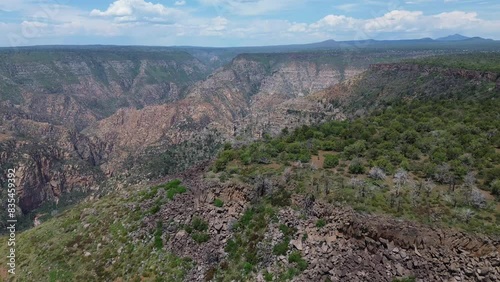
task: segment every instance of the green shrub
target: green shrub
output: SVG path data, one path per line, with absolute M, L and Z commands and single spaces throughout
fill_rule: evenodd
M 219 172 L 224 170 L 229 162 L 233 160 L 237 157 L 237 154 L 235 150 L 229 149 L 221 152 L 218 157 L 214 164 L 214 168 L 213 168 L 215 172 Z
M 217 271 L 218 270 L 214 267 L 210 267 L 205 274 L 204 279 L 204 281 L 212 281 L 215 276 L 215 275 Z
M 292 236 L 296 231 L 296 229 L 292 227 L 288 227 L 287 225 L 283 224 L 282 223 L 279 227 L 280 231 L 285 235 L 283 236 Z
M 186 192 L 186 188 L 183 186 L 174 186 L 176 187 L 170 188 L 167 192 L 167 198 L 171 200 L 173 199 L 175 195 L 184 193 Z
M 496 196 L 500 196 L 500 180 L 497 179 L 497 180 L 492 181 L 490 185 L 491 190 L 491 194 Z
M 144 192 L 140 194 L 144 197 L 141 198 L 144 200 L 150 199 L 157 195 L 158 189 L 162 189 L 166 190 L 167 198 L 171 200 L 173 199 L 175 195 L 184 193 L 187 191 L 185 187 L 180 185 L 181 181 L 177 179 L 176 179 L 167 183 L 152 187 L 151 187 L 149 192 Z
M 330 154 L 326 154 L 325 157 L 323 167 L 326 168 L 332 168 L 336 167 L 339 163 L 339 157 L 335 155 Z
M 151 208 L 150 211 L 151 214 L 156 214 L 160 209 L 160 205 L 157 204 Z
M 181 180 L 177 179 L 175 179 L 165 184 L 165 187 L 167 190 L 173 188 L 177 187 L 181 184 Z
M 301 271 L 305 271 L 303 270 L 307 269 L 308 265 L 307 261 L 303 259 L 301 253 L 298 251 L 293 251 L 289 256 L 288 261 L 291 263 L 296 263 L 298 268 Z
M 291 202 L 291 193 L 283 188 L 280 188 L 270 196 L 270 201 L 271 205 L 275 206 L 280 207 L 290 206 Z
M 247 262 L 245 262 L 243 266 L 243 267 L 245 274 L 247 274 L 251 272 L 252 272 L 253 268 L 253 265 L 251 263 Z
M 251 209 L 247 209 L 243 215 L 240 220 L 240 224 L 243 226 L 247 226 L 249 224 L 253 217 L 255 213 L 254 209 L 250 208 Z
M 198 217 L 194 217 L 192 221 L 191 225 L 193 229 L 193 230 L 198 231 L 206 231 L 208 228 L 208 223 L 206 222 L 202 219 Z
M 353 160 L 349 166 L 349 173 L 354 174 L 362 174 L 365 172 L 365 168 L 362 163 L 358 160 Z
M 277 244 L 273 247 L 273 254 L 277 255 L 277 256 L 281 255 L 285 255 L 288 250 L 289 240 L 286 240 Z
M 319 228 L 321 228 L 325 226 L 326 225 L 326 221 L 323 219 L 319 219 L 316 223 L 316 227 Z
M 266 281 L 273 281 L 273 274 L 269 272 L 265 271 L 263 274 L 265 282 Z
M 213 204 L 215 205 L 213 206 L 219 207 L 219 208 L 223 206 L 224 204 L 225 203 L 221 200 L 217 198 L 218 199 L 215 199 Z
M 200 243 L 207 242 L 209 240 L 210 236 L 205 232 L 193 232 L 191 235 L 191 236 L 195 242 Z
M 198 217 L 194 217 L 192 220 L 191 225 L 185 226 L 184 230 L 185 229 L 187 233 L 191 234 L 192 239 L 196 242 L 198 243 L 202 243 L 208 241 L 210 236 L 209 235 L 206 231 L 208 230 L 208 223 L 206 222 L 202 219 Z
M 163 247 L 163 241 L 161 237 L 163 232 L 163 226 L 161 221 L 159 221 L 158 220 L 157 225 L 154 235 L 154 247 L 157 249 L 162 249 Z

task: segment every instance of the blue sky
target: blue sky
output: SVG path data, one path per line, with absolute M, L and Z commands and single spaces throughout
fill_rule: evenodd
M 150 45 L 245 46 L 287 44 L 316 42 L 331 39 L 337 40 L 376 39 L 404 39 L 429 37 L 434 38 L 459 33 L 464 35 L 500 39 L 500 0 L 392 0 L 386 1 L 372 0 L 350 1 L 302 0 L 112 0 L 71 1 L 67 0 L 0 0 L 0 46 L 40 45 L 45 44 L 97 44 Z

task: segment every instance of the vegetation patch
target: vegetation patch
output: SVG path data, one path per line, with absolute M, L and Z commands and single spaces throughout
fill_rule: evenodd
M 194 217 L 192 220 L 191 225 L 186 226 L 185 229 L 191 236 L 193 240 L 200 244 L 206 242 L 210 239 L 210 236 L 207 231 L 208 231 L 208 223 L 199 217 Z
M 219 208 L 223 207 L 224 203 L 223 201 L 217 198 L 217 199 L 214 200 L 214 206 L 219 207 Z
M 159 190 L 161 189 L 165 191 L 166 192 L 166 196 L 169 200 L 173 199 L 175 195 L 184 193 L 187 191 L 185 187 L 181 185 L 181 181 L 177 179 L 176 179 L 167 183 L 151 187 L 148 191 L 141 192 L 142 198 L 144 200 L 151 199 L 156 196 Z
M 48 220 L 38 227 L 17 234 L 18 247 L 17 251 L 24 255 L 18 257 L 19 268 L 15 275 L 19 281 L 32 281 L 34 276 L 39 281 L 167 281 L 183 281 L 187 273 L 194 265 L 190 260 L 178 257 L 164 250 L 162 238 L 162 225 L 160 221 L 151 233 L 139 238 L 137 234 L 143 223 L 143 216 L 140 209 L 130 209 L 143 197 L 132 192 L 132 196 L 125 197 L 117 194 L 106 196 L 95 202 L 82 203 Z M 6 246 L 0 246 L 1 253 L 7 253 Z M 5 263 L 4 259 L 0 259 L 0 263 Z
M 266 170 L 270 179 L 286 179 L 287 187 L 294 187 L 294 192 L 313 195 L 318 199 L 351 205 L 358 211 L 374 213 L 385 213 L 426 223 L 457 227 L 470 231 L 494 234 L 499 232 L 500 167 L 500 121 L 497 117 L 500 99 L 480 99 L 474 100 L 454 99 L 444 100 L 420 100 L 393 103 L 388 107 L 376 110 L 370 115 L 349 121 L 330 121 L 317 126 L 302 126 L 293 131 L 285 130 L 278 136 L 235 148 L 227 146 L 219 158 L 223 163 L 234 162 L 241 164 L 237 176 L 227 174 L 224 166 L 218 167 L 219 172 L 252 184 L 255 174 L 262 174 L 268 163 L 281 164 L 280 170 Z M 273 205 L 282 200 L 284 206 L 289 205 L 290 191 L 278 188 L 274 194 Z M 320 153 L 326 158 L 322 167 L 312 167 L 310 158 Z

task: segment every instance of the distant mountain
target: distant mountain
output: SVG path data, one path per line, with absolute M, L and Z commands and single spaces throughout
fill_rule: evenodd
M 458 34 L 453 34 L 455 35 L 450 35 L 445 37 L 437 38 L 436 41 L 460 41 L 470 39 L 470 37 L 468 37 Z

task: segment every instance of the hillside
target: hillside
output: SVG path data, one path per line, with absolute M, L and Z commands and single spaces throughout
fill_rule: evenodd
M 125 109 L 87 128 L 84 133 L 89 136 L 93 136 L 113 144 L 109 166 L 116 170 L 122 163 L 125 158 L 136 157 L 141 158 L 148 151 L 153 150 L 156 154 L 168 151 L 169 147 L 186 142 L 196 136 L 215 131 L 221 141 L 236 138 L 260 138 L 266 129 L 267 116 L 272 114 L 281 105 L 298 98 L 308 96 L 359 75 L 367 69 L 371 63 L 390 62 L 399 61 L 403 59 L 426 56 L 427 52 L 414 51 L 408 52 L 392 52 L 385 50 L 377 51 L 338 51 L 304 52 L 272 54 L 242 54 L 237 56 L 230 62 L 190 88 L 185 98 L 174 103 L 147 107 L 140 109 Z M 269 123 L 280 121 L 279 117 Z
M 438 65 L 439 58 L 431 62 L 381 63 L 343 71 L 349 79 L 341 79 L 338 60 L 316 62 L 310 55 L 287 54 L 275 57 L 251 54 L 238 56 L 228 65 L 191 87 L 185 98 L 174 103 L 120 111 L 78 134 L 82 155 L 104 168 L 110 164 L 94 156 L 107 155 L 106 160 L 120 158 L 131 178 L 139 179 L 134 173 L 148 176 L 138 183 L 131 184 L 122 170 L 114 172 L 116 182 L 107 183 L 116 190 L 103 198 L 97 193 L 67 211 L 40 214 L 41 225 L 18 234 L 19 270 L 17 281 L 47 280 L 52 281 L 260 281 L 494 281 L 500 280 L 500 172 L 499 75 L 490 69 L 463 69 Z M 51 133 L 64 143 L 64 132 L 52 127 L 43 134 Z M 97 140 L 112 140 L 113 147 L 84 145 L 97 144 Z M 176 175 L 169 167 L 191 168 Z M 247 119 L 264 111 L 267 119 Z M 312 82 L 321 86 L 310 91 L 307 84 Z M 218 157 L 210 163 L 204 162 L 219 151 Z M 3 257 L 0 272 L 6 278 Z M 175 158 L 187 160 L 180 164 Z
M 153 52 L 105 49 L 101 50 L 72 49 L 68 47 L 60 50 L 42 49 L 15 50 L 5 49 L 0 51 L 0 100 L 4 104 L 9 101 L 33 119 L 59 125 L 73 126 L 80 130 L 93 122 L 110 115 L 122 107 L 140 107 L 179 100 L 187 87 L 207 75 L 207 67 L 188 53 L 176 51 Z
M 423 58 L 394 63 L 379 63 L 370 65 L 366 71 L 353 76 L 347 80 L 305 97 L 296 97 L 282 102 L 267 110 L 256 111 L 239 121 L 241 134 L 250 132 L 252 136 L 262 137 L 266 134 L 276 135 L 286 128 L 291 129 L 304 125 L 312 125 L 331 120 L 342 120 L 353 117 L 362 116 L 400 100 L 416 100 L 467 99 L 471 100 L 498 97 L 500 90 L 500 73 L 492 71 L 490 62 L 497 60 L 498 56 L 494 54 L 486 55 L 459 55 L 460 60 L 450 69 L 451 63 L 439 65 L 443 60 L 440 56 Z M 460 66 L 471 66 L 472 62 L 476 62 L 476 67 L 469 69 Z M 475 59 L 483 56 L 482 64 Z
M 36 68 L 52 70 L 45 75 L 68 68 L 64 73 L 101 85 L 103 91 L 90 91 L 80 82 L 64 82 L 64 76 L 50 80 L 64 92 L 50 94 L 37 75 L 33 75 L 32 82 L 22 85 L 33 103 L 24 101 L 18 105 L 11 99 L 2 102 L 3 119 L 0 129 L 3 153 L 0 159 L 2 165 L 16 163 L 23 168 L 19 177 L 20 210 L 30 224 L 38 208 L 54 209 L 58 204 L 65 205 L 71 199 L 71 203 L 96 190 L 106 193 L 109 185 L 102 181 L 150 179 L 178 171 L 214 157 L 225 141 L 246 142 L 259 139 L 267 134 L 276 135 L 286 128 L 292 129 L 302 125 L 316 124 L 334 119 L 340 120 L 365 114 L 405 95 L 424 98 L 434 95 L 459 97 L 463 89 L 477 97 L 492 95 L 498 88 L 498 73 L 433 66 L 430 58 L 410 63 L 396 63 L 404 59 L 428 57 L 430 51 L 372 50 L 303 52 L 275 54 L 240 54 L 228 64 L 198 82 L 179 79 L 190 69 L 192 79 L 199 77 L 205 68 L 189 54 L 170 50 L 132 50 L 128 48 L 95 48 L 86 49 L 37 50 L 28 49 L 14 55 L 4 62 L 4 66 L 11 65 L 14 70 L 26 68 L 37 74 Z M 112 89 L 120 89 L 116 97 L 135 103 L 135 107 L 110 103 Z M 152 105 L 145 105 L 152 88 L 170 93 L 166 97 L 151 100 Z M 92 124 L 81 131 L 74 127 L 75 119 Z M 10 73 L 12 81 L 22 82 L 22 71 Z M 134 67 L 141 69 L 139 64 L 143 64 L 145 73 L 133 76 Z M 112 77 L 131 82 L 128 89 Z M 99 65 L 106 70 L 101 76 L 94 76 Z M 88 99 L 100 102 L 104 108 L 87 103 Z M 122 72 L 118 77 L 112 75 L 114 68 L 120 68 Z M 104 77 L 112 83 L 107 86 L 98 80 Z M 178 91 L 173 95 L 169 87 L 175 84 Z M 64 103 L 47 105 L 53 98 Z M 158 72 L 151 71 L 158 64 L 162 65 Z M 75 87 L 86 91 L 69 91 Z M 438 65 L 440 56 L 433 62 Z
M 18 236 L 18 251 L 24 255 L 20 257 L 17 281 L 47 280 L 52 281 L 136 281 L 291 281 L 316 281 L 320 279 L 349 279 L 385 281 L 401 278 L 434 281 L 458 277 L 466 281 L 478 281 L 486 277 L 495 281 L 499 274 L 499 240 L 446 228 L 438 229 L 407 221 L 396 220 L 378 215 L 360 214 L 335 202 L 329 203 L 320 198 L 312 198 L 299 192 L 301 188 L 300 182 L 306 180 L 310 169 L 295 167 L 292 171 L 274 170 L 276 177 L 256 173 L 252 184 L 231 180 L 222 183 L 197 169 L 175 176 L 183 181 L 166 179 L 149 187 L 143 183 L 130 187 L 98 200 L 92 200 L 75 207 Z M 5 277 L 4 262 L 0 273 Z M 336 194 L 337 188 L 332 188 L 331 193 Z M 306 185 L 308 191 L 315 187 Z

